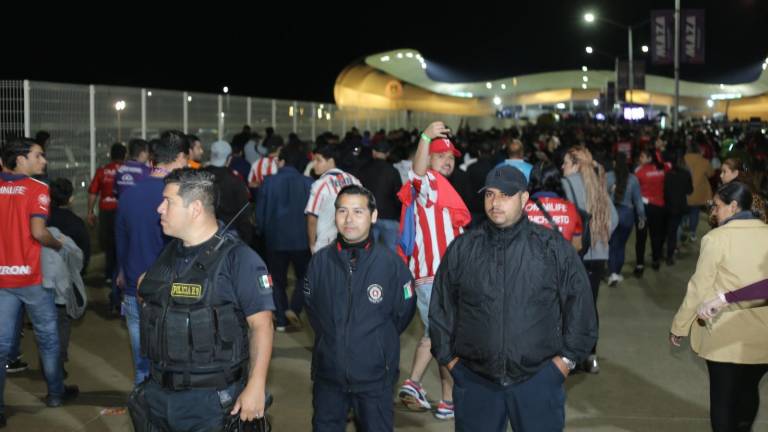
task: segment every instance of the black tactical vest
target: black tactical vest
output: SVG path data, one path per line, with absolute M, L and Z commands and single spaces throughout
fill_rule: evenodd
M 177 249 L 181 240 L 175 240 L 168 244 L 147 273 L 140 287 L 140 294 L 144 301 L 140 314 L 141 337 L 141 353 L 152 362 L 152 377 L 166 387 L 175 388 L 224 387 L 246 375 L 248 356 L 248 328 L 244 315 L 237 305 L 214 300 L 217 279 L 224 261 L 229 252 L 241 242 L 228 236 L 217 249 L 220 237 L 214 235 L 193 259 L 190 265 L 177 274 Z

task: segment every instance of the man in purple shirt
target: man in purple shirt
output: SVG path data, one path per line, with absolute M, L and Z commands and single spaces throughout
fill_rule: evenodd
M 119 200 L 116 223 L 116 238 L 118 269 L 117 285 L 121 288 L 123 295 L 122 312 L 125 317 L 129 333 L 135 368 L 135 385 L 143 382 L 149 372 L 149 364 L 140 352 L 139 308 L 137 300 L 137 287 L 142 275 L 156 259 L 168 240 L 163 234 L 157 209 L 161 203 L 164 186 L 163 178 L 175 169 L 186 167 L 189 144 L 187 138 L 181 131 L 164 131 L 153 148 L 153 159 L 155 167 L 147 178 L 124 190 Z

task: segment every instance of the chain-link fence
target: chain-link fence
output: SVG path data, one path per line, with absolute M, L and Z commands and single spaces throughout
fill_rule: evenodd
M 0 138 L 4 139 L 10 136 L 33 136 L 39 130 L 50 132 L 51 138 L 46 148 L 49 178 L 64 177 L 70 179 L 75 187 L 75 211 L 83 216 L 86 212 L 87 188 L 97 167 L 108 162 L 110 146 L 116 142 L 126 142 L 132 138 L 150 139 L 158 136 L 162 130 L 179 129 L 198 136 L 209 154 L 210 145 L 219 138 L 229 141 L 247 125 L 257 132 L 271 126 L 282 137 L 294 132 L 303 140 L 312 140 L 326 130 L 342 136 L 353 127 L 365 131 L 422 128 L 434 120 L 443 120 L 454 128 L 459 126 L 462 117 L 435 113 L 348 108 L 340 109 L 334 104 L 307 101 L 295 101 L 153 89 L 95 85 L 81 85 L 33 81 L 0 80 Z M 478 126 L 496 125 L 497 120 L 490 118 L 477 118 Z

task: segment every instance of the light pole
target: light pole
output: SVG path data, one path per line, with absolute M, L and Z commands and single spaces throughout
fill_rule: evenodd
M 592 23 L 598 20 L 626 30 L 628 34 L 628 51 L 629 69 L 628 73 L 630 94 L 633 95 L 634 84 L 633 41 L 633 27 L 637 27 L 648 22 L 648 20 L 643 21 L 634 25 L 628 25 L 616 22 L 601 16 L 598 16 L 591 12 L 586 12 L 583 17 L 584 21 L 588 23 Z
M 612 56 L 609 54 L 600 50 L 598 50 L 591 46 L 585 46 L 585 52 L 590 55 L 594 54 L 598 54 L 606 57 L 614 59 L 615 73 L 614 98 L 615 103 L 618 103 L 618 83 L 619 65 L 619 61 L 618 56 Z M 586 65 L 581 68 L 585 72 Z M 584 19 L 586 20 L 586 15 Z M 587 15 L 591 14 L 586 14 Z
M 118 142 L 122 142 L 121 135 L 121 112 L 125 109 L 126 105 L 126 103 L 124 100 L 120 100 L 116 102 L 114 106 L 116 110 L 117 114 L 117 116 Z

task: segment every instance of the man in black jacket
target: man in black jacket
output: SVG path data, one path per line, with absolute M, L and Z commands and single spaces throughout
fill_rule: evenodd
M 485 209 L 488 219 L 478 229 L 467 232 L 450 244 L 435 278 L 429 316 L 432 352 L 439 363 L 450 368 L 454 381 L 456 431 L 504 431 L 507 418 L 516 432 L 562 430 L 565 422 L 563 382 L 571 369 L 588 355 L 597 338 L 597 327 L 588 276 L 575 250 L 558 232 L 530 223 L 522 210 L 528 199 L 527 182 L 522 172 L 511 166 L 498 166 L 488 174 L 483 192 Z
M 399 336 L 406 329 L 414 314 L 416 305 L 412 278 L 408 269 L 394 252 L 371 241 L 370 230 L 377 217 L 375 197 L 368 190 L 360 186 L 352 185 L 341 189 L 335 201 L 335 222 L 339 233 L 336 241 L 316 253 L 310 262 L 304 289 L 305 300 L 310 322 L 315 332 L 315 339 L 312 364 L 313 394 L 313 431 L 318 432 L 345 432 L 348 410 L 353 409 L 360 429 L 368 432 L 393 431 L 393 388 L 399 374 L 400 343 Z

